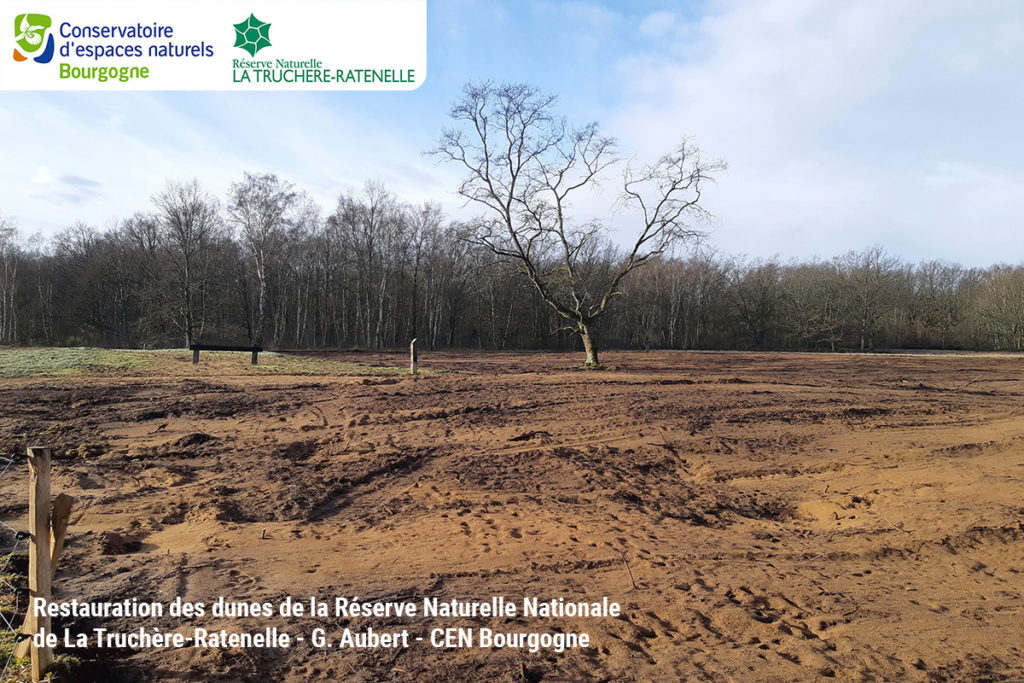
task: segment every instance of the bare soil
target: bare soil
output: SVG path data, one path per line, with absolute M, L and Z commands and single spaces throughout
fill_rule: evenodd
M 54 487 L 80 499 L 56 585 L 58 599 L 279 600 L 286 596 L 486 598 L 491 595 L 610 599 L 623 603 L 623 618 L 554 620 L 553 627 L 590 633 L 594 647 L 565 653 L 433 649 L 426 641 L 401 651 L 322 651 L 303 643 L 286 650 L 158 650 L 88 653 L 84 676 L 95 680 L 226 681 L 905 680 L 909 681 L 1024 680 L 1024 358 L 993 355 L 838 355 L 641 352 L 606 354 L 607 370 L 577 371 L 578 356 L 555 354 L 422 354 L 420 377 L 256 375 L 226 362 L 168 373 L 117 371 L 87 377 L 0 379 L 0 448 L 9 453 L 37 441 L 55 446 Z M 428 630 L 437 624 L 424 619 L 276 620 L 200 625 L 260 628 L 267 623 L 300 632 L 318 624 L 335 636 L 345 627 Z M 0 520 L 25 525 L 25 479 L 6 475 L 0 482 Z M 444 624 L 530 631 L 536 622 L 468 619 Z M 332 354 L 330 360 L 403 364 L 402 354 Z M 172 630 L 183 623 L 167 617 L 156 624 Z M 99 624 L 64 620 L 76 630 Z

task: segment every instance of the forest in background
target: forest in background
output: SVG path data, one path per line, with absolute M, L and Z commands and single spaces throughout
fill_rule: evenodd
M 473 239 L 474 226 L 447 218 L 436 204 L 408 204 L 377 181 L 341 195 L 332 212 L 326 213 L 303 193 L 272 175 L 245 174 L 222 202 L 196 182 L 169 182 L 146 209 L 104 230 L 77 222 L 46 240 L 20 235 L 14 219 L 0 217 L 0 344 L 143 348 L 180 347 L 189 343 L 261 343 L 271 349 L 397 348 L 416 337 L 423 348 L 522 349 L 576 349 L 579 341 L 513 266 Z M 1024 350 L 1024 267 L 1004 265 L 973 269 L 945 262 L 908 263 L 876 247 L 826 260 L 750 259 L 719 254 L 705 244 L 663 255 L 631 273 L 595 332 L 602 348 L 809 350 L 933 349 Z M 588 272 L 607 272 L 622 258 L 621 249 L 607 242 L 584 256 Z

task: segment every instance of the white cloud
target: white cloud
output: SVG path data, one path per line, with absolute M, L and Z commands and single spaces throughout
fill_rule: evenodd
M 20 135 L 10 137 L 3 153 L 38 164 L 29 174 L 24 174 L 25 163 L 0 164 L 0 203 L 5 213 L 16 215 L 26 231 L 51 234 L 79 219 L 98 226 L 150 207 L 150 199 L 168 180 L 197 178 L 217 196 L 225 197 L 230 183 L 239 179 L 244 171 L 273 172 L 311 193 L 327 211 L 332 210 L 340 191 L 360 188 L 367 178 L 380 178 L 397 194 L 412 201 L 423 201 L 456 184 L 451 169 L 434 167 L 433 161 L 422 156 L 419 144 L 389 130 L 388 120 L 377 120 L 365 109 L 340 110 L 324 98 L 298 93 L 282 96 L 263 93 L 182 95 L 154 94 L 44 96 L 26 94 L 18 107 L 7 102 L 0 106 L 0 121 L 8 114 L 19 122 Z M 18 110 L 33 111 L 33 116 L 22 119 Z
M 999 258 L 1008 243 L 1024 247 L 1008 216 L 1022 208 L 1019 162 L 1023 150 L 1017 127 L 1024 110 L 1016 83 L 1024 65 L 1024 33 L 1018 6 L 1011 3 L 902 2 L 898 3 L 775 0 L 762 3 L 718 2 L 704 18 L 692 23 L 657 12 L 637 22 L 636 30 L 651 47 L 622 58 L 618 70 L 627 101 L 610 123 L 618 135 L 649 157 L 665 150 L 683 133 L 695 135 L 708 155 L 725 157 L 731 168 L 708 198 L 722 223 L 715 240 L 723 249 L 758 254 L 829 255 L 879 242 L 901 250 L 910 258 L 942 256 L 980 263 Z M 956 186 L 955 192 L 936 192 L 937 178 Z M 975 231 L 966 245 L 964 231 Z
M 26 230 L 50 233 L 79 219 L 98 225 L 146 207 L 167 178 L 198 178 L 220 197 L 244 170 L 274 172 L 306 189 L 330 211 L 340 190 L 360 187 L 366 178 L 382 178 L 395 193 L 415 201 L 435 197 L 454 210 L 459 170 L 422 155 L 444 123 L 445 103 L 458 96 L 457 85 L 472 76 L 508 80 L 531 78 L 562 95 L 562 108 L 578 123 L 597 117 L 626 153 L 649 161 L 673 147 L 683 135 L 694 135 L 708 157 L 724 157 L 730 168 L 704 196 L 720 223 L 712 241 L 723 251 L 756 255 L 827 256 L 880 243 L 911 258 L 942 257 L 980 265 L 1024 253 L 1024 173 L 1020 121 L 1024 119 L 1024 12 L 1016 2 L 769 0 L 711 0 L 698 18 L 676 12 L 677 3 L 665 2 L 643 17 L 611 2 L 449 0 L 432 4 L 432 76 L 419 92 L 404 94 L 137 94 L 7 93 L 0 105 L 0 127 L 9 133 L 0 149 L 0 212 L 18 216 Z M 604 217 L 617 192 L 610 176 L 602 194 L 578 199 L 583 215 Z M 618 227 L 628 226 L 629 214 L 611 218 Z
M 41 184 L 49 184 L 54 180 L 52 172 L 45 166 L 40 166 L 35 175 L 31 180 L 32 183 Z
M 640 22 L 639 31 L 642 35 L 654 37 L 663 37 L 672 32 L 675 28 L 677 24 L 676 15 L 672 12 L 668 10 L 661 10 L 651 13 Z

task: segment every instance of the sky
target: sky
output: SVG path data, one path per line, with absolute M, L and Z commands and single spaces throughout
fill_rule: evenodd
M 973 266 L 1024 262 L 1024 78 L 1024 5 L 1015 1 L 879 0 L 656 1 L 428 0 L 428 64 L 425 84 L 412 92 L 274 93 L 0 93 L 0 215 L 13 217 L 24 233 L 49 236 L 79 220 L 103 228 L 151 205 L 150 199 L 170 179 L 197 179 L 221 199 L 244 171 L 275 173 L 309 192 L 329 213 L 339 194 L 379 179 L 406 201 L 438 200 L 453 215 L 467 215 L 455 192 L 461 173 L 424 153 L 434 145 L 463 84 L 470 81 L 527 82 L 560 96 L 559 108 L 573 122 L 598 121 L 624 156 L 650 162 L 690 136 L 706 156 L 729 164 L 704 195 L 704 205 L 715 217 L 707 243 L 724 254 L 791 259 L 827 258 L 877 245 L 910 261 L 941 259 Z M 584 198 L 579 213 L 606 218 L 617 240 L 628 238 L 632 216 L 615 208 L 614 174 L 599 195 Z

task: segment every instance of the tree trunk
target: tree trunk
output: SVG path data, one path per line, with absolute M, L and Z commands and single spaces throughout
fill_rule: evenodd
M 594 368 L 600 365 L 598 358 L 598 352 L 590 331 L 586 324 L 580 322 L 578 331 L 584 346 L 586 353 L 586 359 L 584 365 L 587 367 Z
M 258 258 L 256 269 L 258 291 L 257 310 L 257 318 L 255 322 L 255 344 L 262 347 L 264 340 L 266 308 L 266 278 L 265 265 L 261 254 Z

